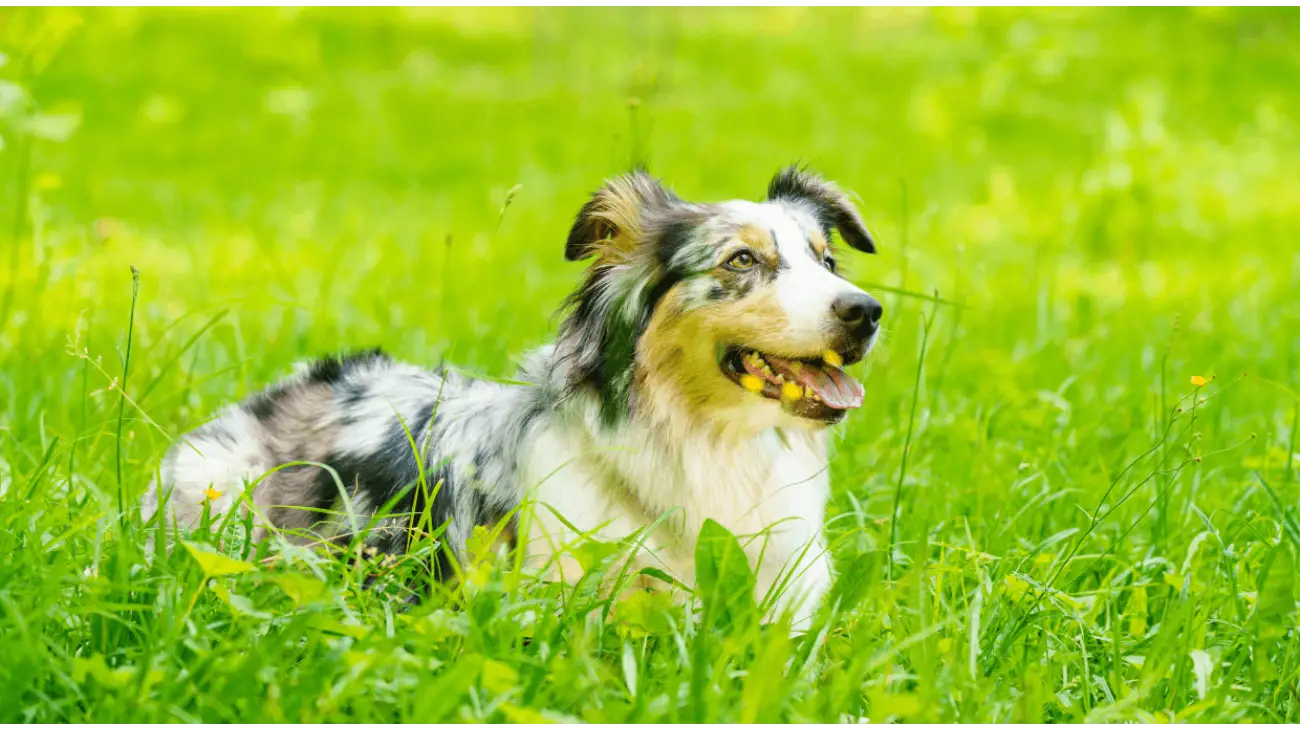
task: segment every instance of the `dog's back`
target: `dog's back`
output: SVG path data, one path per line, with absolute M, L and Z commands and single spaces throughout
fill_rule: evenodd
M 165 497 L 164 525 L 195 526 L 206 504 L 215 515 L 230 509 L 249 486 L 259 534 L 273 528 L 297 543 L 349 540 L 360 529 L 366 542 L 388 553 L 404 551 L 410 526 L 427 516 L 430 529 L 450 521 L 445 542 L 457 550 L 476 525 L 497 525 L 519 502 L 512 444 L 517 444 L 540 408 L 537 389 L 507 386 L 399 363 L 376 350 L 317 361 L 279 383 L 220 413 L 217 418 L 187 435 L 168 452 L 143 503 L 147 520 Z

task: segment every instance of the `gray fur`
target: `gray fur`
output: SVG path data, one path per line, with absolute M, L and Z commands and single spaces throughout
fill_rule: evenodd
M 201 513 L 202 490 L 212 487 L 239 492 L 237 485 L 203 480 L 213 459 L 231 453 L 225 446 L 237 446 L 243 455 L 241 473 L 250 482 L 257 480 L 251 500 L 260 513 L 258 538 L 273 529 L 292 541 L 308 544 L 352 539 L 353 519 L 364 528 L 381 509 L 388 515 L 363 537 L 382 551 L 400 553 L 406 547 L 406 525 L 424 509 L 425 493 L 434 491 L 429 509 L 434 529 L 447 522 L 446 544 L 459 553 L 475 525 L 497 526 L 521 501 L 516 458 L 534 420 L 560 397 L 549 348 L 538 353 L 520 377 L 537 377 L 536 385 L 508 385 L 467 378 L 453 372 L 435 372 L 397 362 L 377 352 L 323 360 L 228 409 L 171 448 L 161 466 L 163 493 L 173 488 L 171 512 L 183 526 L 191 526 Z M 336 471 L 357 514 L 349 517 L 333 474 L 317 466 L 293 462 L 323 463 Z M 147 515 L 155 511 L 162 495 L 156 482 L 142 501 Z

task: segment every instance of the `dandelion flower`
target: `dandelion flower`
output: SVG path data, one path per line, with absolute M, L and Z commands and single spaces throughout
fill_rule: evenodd
M 827 364 L 835 367 L 839 367 L 843 365 L 843 360 L 839 353 L 833 350 L 826 350 L 823 354 L 823 361 Z
M 1197 375 L 1195 376 L 1191 376 L 1190 381 L 1191 385 L 1198 387 L 1203 387 L 1209 383 L 1208 379 L 1201 376 Z
M 740 377 L 740 384 L 747 390 L 754 392 L 761 392 L 764 388 L 764 383 L 762 379 L 750 374 L 745 374 Z

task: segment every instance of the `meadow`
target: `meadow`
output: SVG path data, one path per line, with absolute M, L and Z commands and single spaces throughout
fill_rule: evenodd
M 40 10 L 0 9 L 0 692 L 0 722 L 310 721 L 1300 721 L 1297 555 L 1300 539 L 1300 16 L 1293 11 L 1171 10 Z M 882 253 L 841 255 L 851 277 L 886 304 L 884 344 L 856 371 L 866 384 L 866 405 L 836 432 L 829 528 L 839 579 L 809 634 L 759 623 L 754 604 L 733 595 L 746 570 L 724 560 L 698 601 L 680 607 L 651 592 L 610 599 L 588 583 L 560 589 L 478 555 L 469 580 L 409 607 L 395 589 L 420 562 L 344 559 L 304 548 L 247 545 L 237 520 L 205 526 L 172 553 L 149 556 L 136 502 L 170 441 L 313 355 L 377 345 L 406 360 L 509 379 L 519 355 L 548 340 L 581 269 L 561 255 L 571 218 L 601 181 L 641 161 L 687 199 L 758 198 L 777 168 L 801 160 L 852 190 Z M 617 569 L 619 546 L 594 544 L 583 554 L 595 574 Z

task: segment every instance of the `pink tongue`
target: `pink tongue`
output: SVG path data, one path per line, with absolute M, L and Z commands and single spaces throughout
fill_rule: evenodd
M 836 409 L 843 410 L 860 407 L 863 401 L 864 390 L 861 384 L 841 369 L 824 363 L 818 366 L 801 363 L 796 379 L 801 383 L 815 391 L 825 404 Z M 774 366 L 782 370 L 787 377 L 793 372 L 792 363 L 783 359 L 769 355 L 767 359 Z

